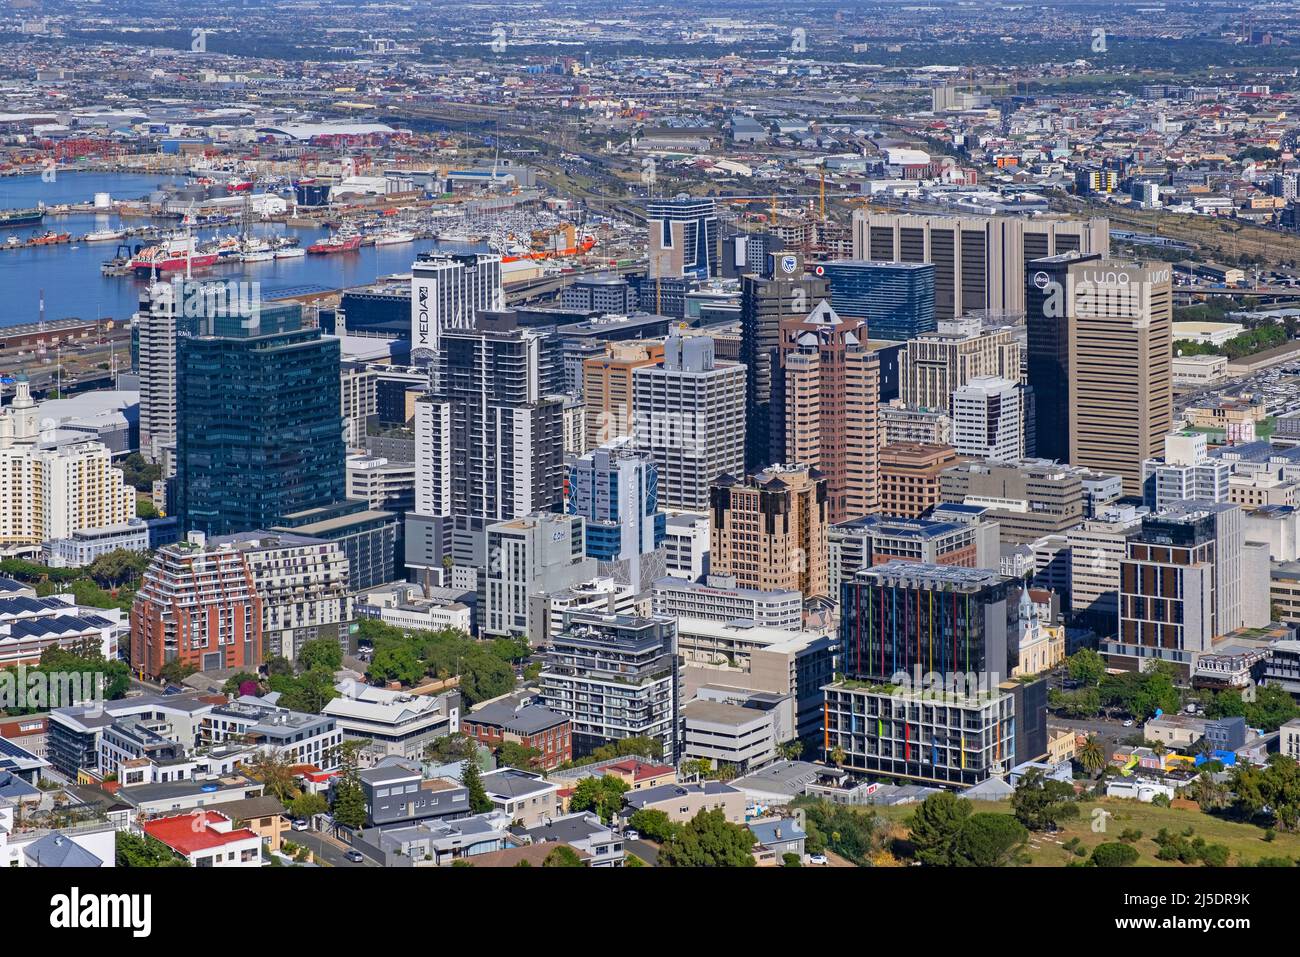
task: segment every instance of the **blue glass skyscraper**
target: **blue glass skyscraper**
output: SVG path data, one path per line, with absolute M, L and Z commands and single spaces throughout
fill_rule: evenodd
M 252 316 L 238 314 L 239 310 L 223 310 L 200 317 L 195 327 L 181 335 L 177 350 L 177 387 L 176 512 L 182 528 L 220 535 L 273 527 L 286 515 L 339 502 L 345 499 L 345 462 L 340 404 L 340 343 L 323 337 L 319 328 L 303 326 L 300 304 L 261 305 Z
M 935 307 L 935 272 L 933 264 L 923 263 L 840 260 L 814 266 L 814 274 L 829 279 L 831 306 L 840 317 L 867 319 L 870 338 L 899 341 L 905 341 L 936 330 Z

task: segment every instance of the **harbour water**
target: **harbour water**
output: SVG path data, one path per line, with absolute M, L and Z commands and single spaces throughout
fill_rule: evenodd
M 40 296 L 43 289 L 46 319 L 78 318 L 127 320 L 137 307 L 142 281 L 129 276 L 103 276 L 100 264 L 114 256 L 116 242 L 74 243 L 0 251 L 0 327 L 38 321 Z M 249 263 L 225 263 L 195 275 L 217 279 L 258 281 L 265 296 L 280 288 L 308 285 L 336 288 L 366 283 L 382 276 L 408 272 L 418 252 L 440 248 L 436 240 L 420 240 L 405 244 L 363 248 L 356 252 Z M 59 171 L 53 182 L 45 182 L 39 174 L 0 178 L 0 208 L 25 208 L 43 204 L 90 203 L 97 192 L 108 192 L 114 200 L 143 198 L 164 182 L 182 182 L 185 178 L 156 175 Z M 22 241 L 52 230 L 78 237 L 97 230 L 143 225 L 148 221 L 105 213 L 48 214 L 39 226 L 0 230 L 0 244 L 11 235 Z M 327 234 L 325 230 L 288 228 L 281 224 L 254 223 L 250 232 L 256 236 L 296 235 L 304 248 Z M 193 229 L 201 242 L 238 232 L 237 224 Z M 141 238 L 127 237 L 133 250 Z

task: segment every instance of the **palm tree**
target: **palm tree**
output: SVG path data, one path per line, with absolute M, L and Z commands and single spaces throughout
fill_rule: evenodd
M 846 754 L 843 748 L 837 744 L 829 753 L 830 760 L 835 764 L 837 768 L 841 767 L 846 758 Z
M 1096 734 L 1088 736 L 1078 750 L 1076 756 L 1080 764 L 1089 774 L 1095 775 L 1106 766 L 1106 759 L 1105 750 Z

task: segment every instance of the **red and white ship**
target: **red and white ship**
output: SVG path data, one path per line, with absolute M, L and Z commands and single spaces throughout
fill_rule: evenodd
M 321 240 L 309 246 L 306 251 L 309 254 L 329 254 L 355 251 L 360 248 L 362 238 L 359 234 L 345 237 L 336 236 Z
M 160 274 L 166 272 L 207 267 L 218 261 L 216 252 L 199 250 L 195 238 L 187 237 L 167 239 L 157 245 L 145 248 L 133 257 L 130 263 L 131 269 L 138 275 L 147 275 L 156 270 Z

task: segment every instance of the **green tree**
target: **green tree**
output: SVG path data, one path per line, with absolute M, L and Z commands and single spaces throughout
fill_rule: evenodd
M 951 866 L 954 862 L 954 849 L 963 825 L 971 813 L 973 805 L 970 801 L 959 797 L 951 792 L 944 791 L 929 796 L 921 803 L 909 820 L 910 838 L 918 860 L 928 866 Z
M 1073 786 L 1066 782 L 1048 778 L 1038 768 L 1032 768 L 1023 776 L 1011 799 L 1011 805 L 1014 816 L 1023 826 L 1033 831 L 1056 829 L 1061 821 L 1078 815 L 1079 811 Z
M 500 763 L 506 766 L 524 769 L 532 768 L 540 761 L 542 754 L 538 749 L 525 746 L 519 742 L 505 741 L 499 747 L 497 753 Z
M 798 867 L 803 866 L 799 855 L 793 852 L 787 852 L 782 855 L 783 866 L 788 867 Z
M 1020 822 L 1004 814 L 996 813 L 976 813 L 970 815 L 962 824 L 953 847 L 953 863 L 958 866 L 997 867 L 1007 866 L 1015 862 L 1018 850 L 1028 839 L 1028 831 Z
M 1079 746 L 1076 757 L 1081 767 L 1090 774 L 1095 776 L 1108 764 L 1105 749 L 1097 735 L 1092 734 L 1087 736 L 1083 744 Z
M 305 670 L 320 668 L 332 673 L 338 670 L 342 665 L 342 650 L 338 642 L 331 638 L 321 638 L 306 642 L 302 645 L 297 659 L 300 667 Z
M 710 811 L 702 810 L 682 826 L 673 839 L 662 846 L 657 860 L 660 867 L 744 867 L 755 866 L 752 854 L 754 839 L 748 828 L 728 822 L 723 811 L 717 809 Z
M 408 643 L 385 641 L 376 646 L 367 674 L 373 679 L 381 681 L 397 681 L 403 684 L 413 684 L 425 675 L 426 670 L 412 646 Z
M 492 810 L 493 805 L 487 794 L 481 779 L 481 774 L 475 759 L 472 756 L 464 760 L 462 767 L 461 782 L 468 790 L 470 810 L 475 814 L 481 814 Z
M 263 783 L 265 793 L 276 798 L 283 804 L 288 804 L 298 795 L 299 789 L 293 769 L 295 763 L 280 751 L 260 751 L 245 768 L 249 776 Z
M 478 742 L 470 736 L 458 732 L 437 738 L 426 746 L 424 755 L 426 760 L 449 763 L 475 757 L 478 750 Z
M 577 783 L 570 801 L 570 811 L 594 811 L 604 823 L 608 824 L 621 807 L 624 793 L 630 788 L 622 778 L 611 775 L 604 775 L 600 777 L 591 776 L 583 778 Z
M 662 843 L 671 839 L 678 829 L 678 825 L 670 819 L 664 811 L 650 809 L 639 809 L 632 814 L 628 821 L 630 828 L 638 832 L 641 836 L 657 843 Z
M 173 659 L 164 664 L 160 669 L 158 677 L 165 683 L 179 685 L 188 677 L 196 673 L 198 669 L 192 665 L 177 659 Z
M 134 834 L 128 831 L 117 831 L 114 836 L 115 844 L 115 862 L 117 867 L 189 867 L 188 861 L 180 857 L 164 844 L 151 836 Z
M 584 866 L 580 857 L 572 848 L 564 844 L 559 844 L 546 855 L 542 867 L 580 867 Z
M 1136 863 L 1139 858 L 1138 851 L 1128 843 L 1107 842 L 1097 845 L 1092 851 L 1089 861 L 1090 865 L 1098 867 L 1128 867 Z
M 305 791 L 292 800 L 289 806 L 289 811 L 295 819 L 302 819 L 309 820 L 316 815 L 326 813 L 329 809 L 328 803 L 322 795 Z
M 332 816 L 337 823 L 355 830 L 364 827 L 366 819 L 366 813 L 364 792 L 359 779 L 359 752 L 367 742 L 355 740 L 345 740 L 338 748 L 340 771 L 334 786 Z
M 1086 686 L 1097 686 L 1106 674 L 1106 667 L 1105 662 L 1101 655 L 1094 650 L 1085 648 L 1078 651 L 1068 659 L 1067 667 L 1070 678 Z
M 149 520 L 160 518 L 161 514 L 150 498 L 142 497 L 137 497 L 135 506 L 136 517 L 140 519 Z

